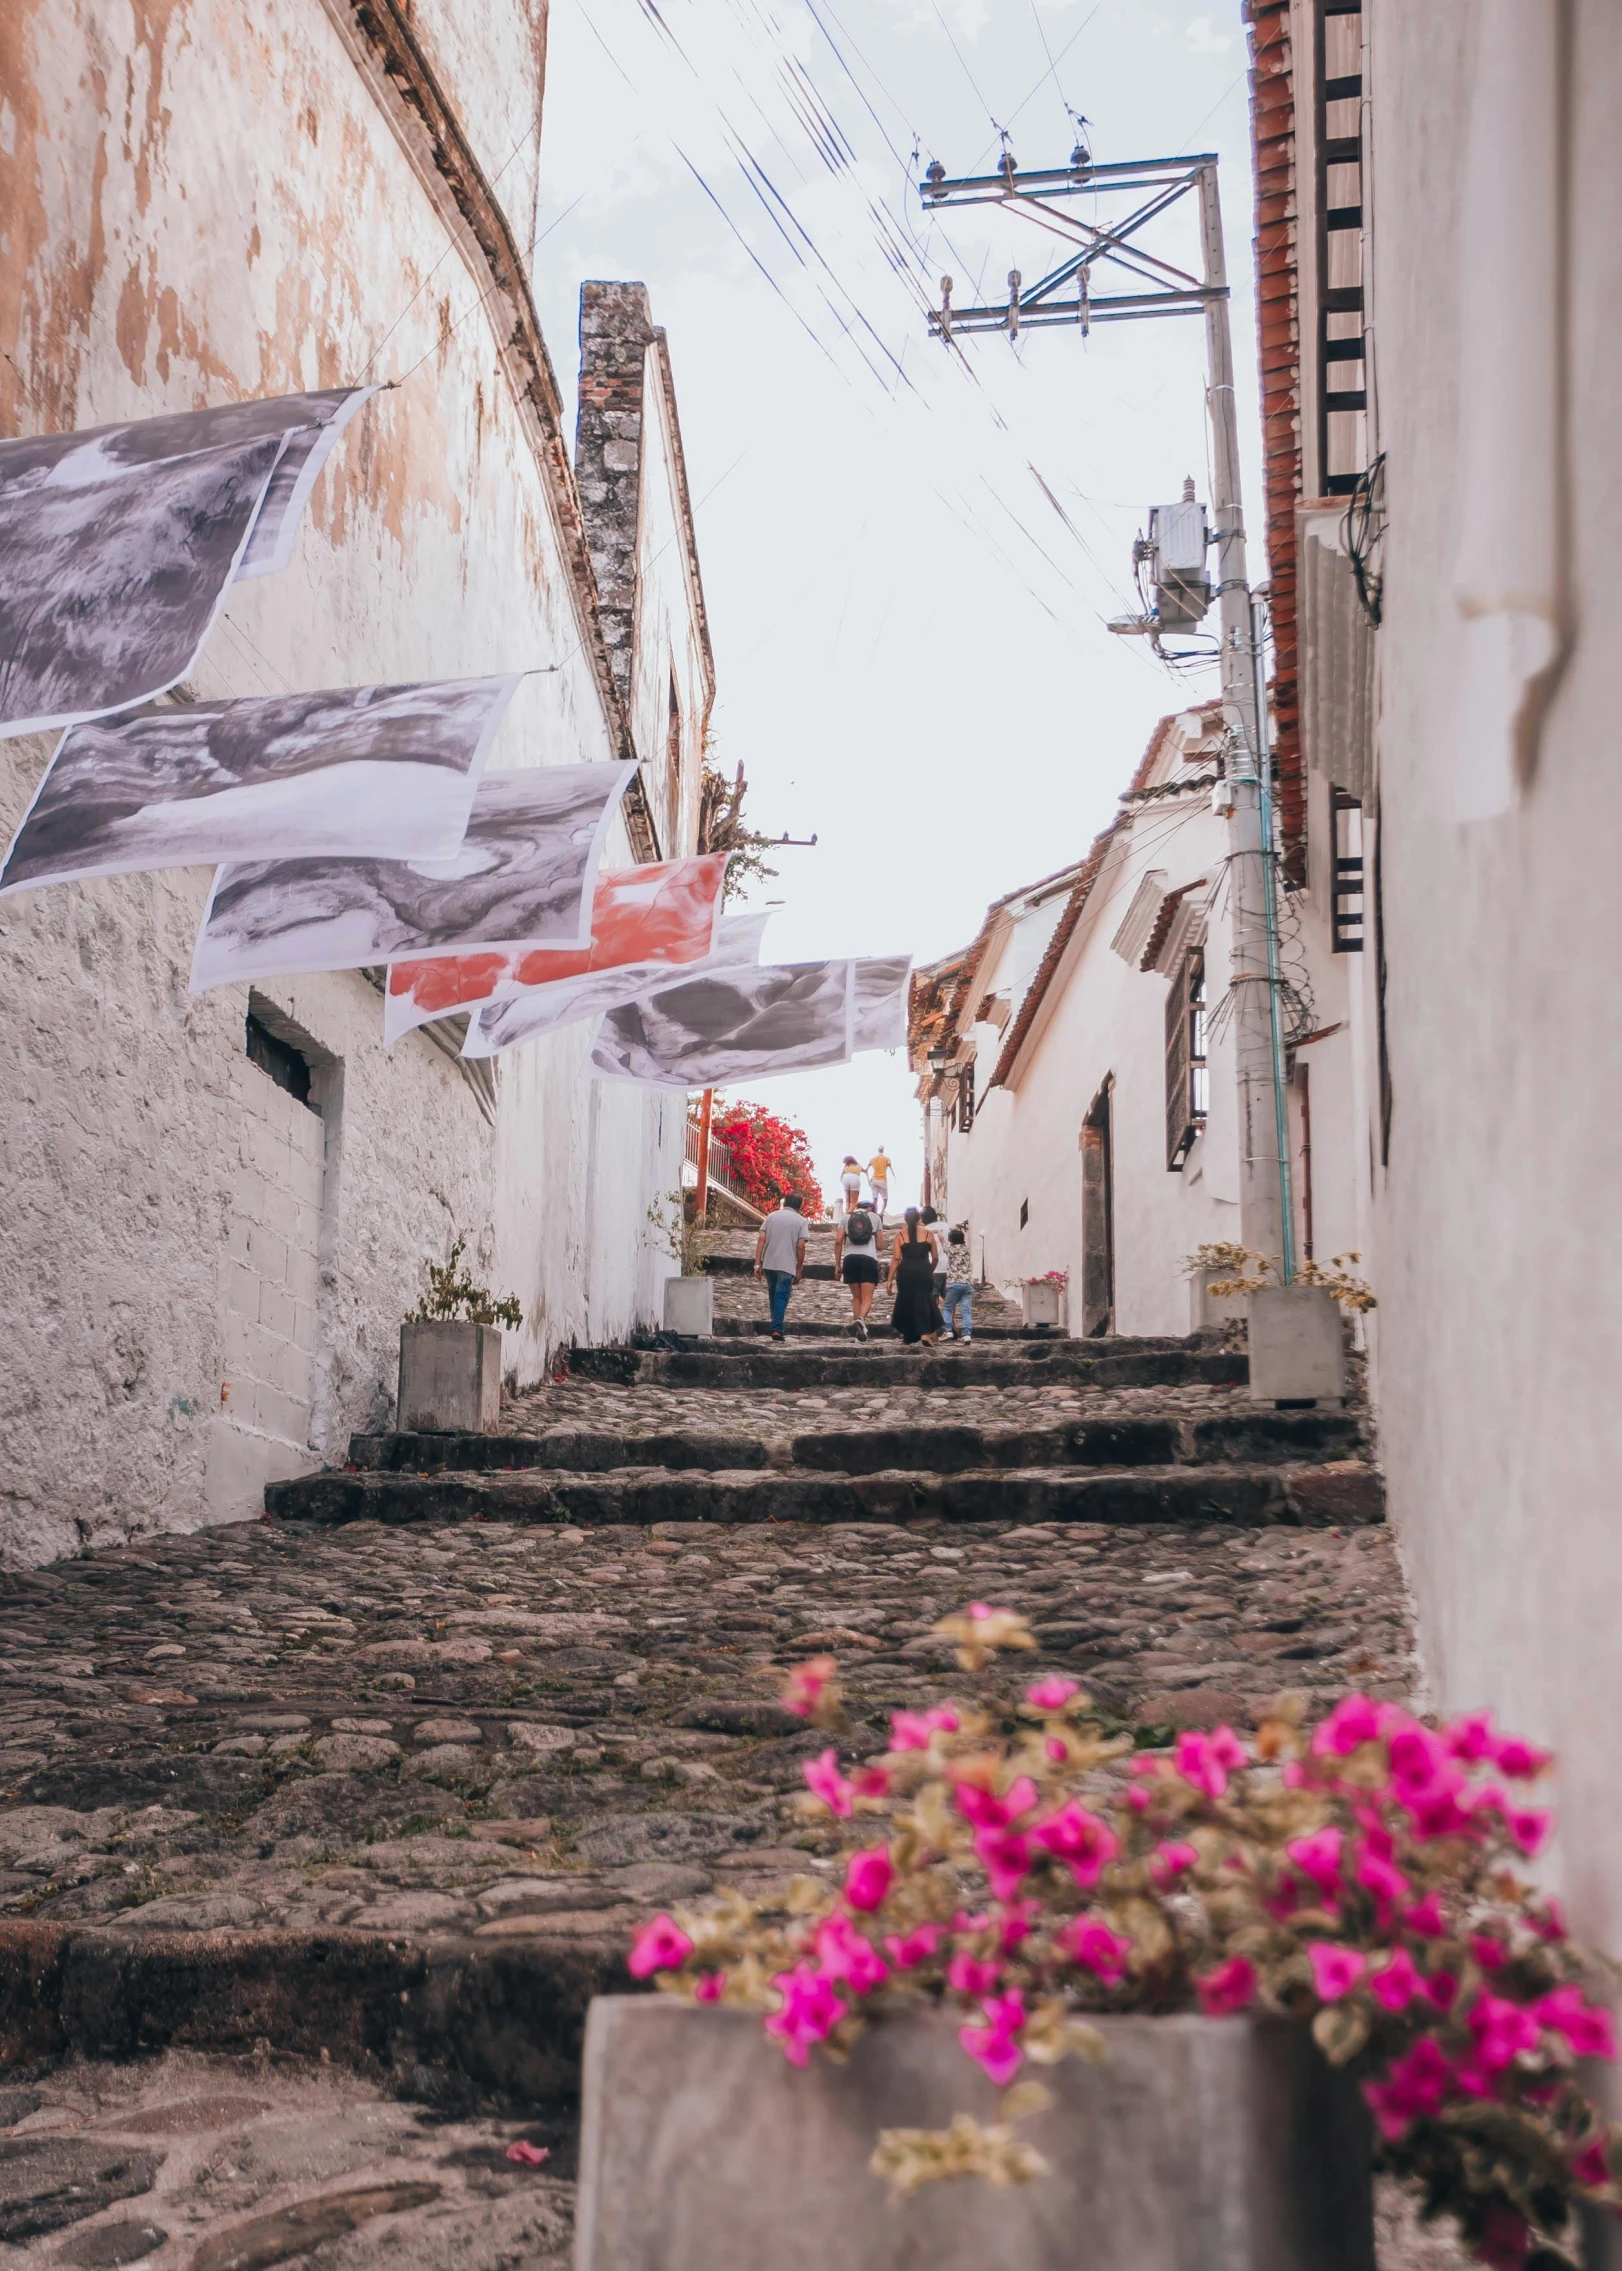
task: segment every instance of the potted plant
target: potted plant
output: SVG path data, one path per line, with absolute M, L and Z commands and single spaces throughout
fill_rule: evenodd
M 1063 1270 L 1052 1270 L 1041 1275 L 1025 1278 L 1021 1288 L 1023 1322 L 1028 1329 L 1049 1330 L 1063 1327 L 1067 1295 L 1068 1273 Z
M 1185 1266 L 1204 1275 L 1207 1299 L 1243 1301 L 1249 1353 L 1249 1391 L 1253 1401 L 1302 1404 L 1344 1401 L 1346 1392 L 1345 1336 L 1341 1316 L 1364 1314 L 1378 1305 L 1370 1287 L 1345 1267 L 1361 1259 L 1355 1251 L 1335 1256 L 1327 1269 L 1310 1259 L 1297 1266 L 1290 1284 L 1282 1283 L 1282 1263 L 1233 1243 L 1200 1248 Z
M 703 1225 L 687 1213 L 686 1193 L 680 1188 L 656 1200 L 647 1215 L 655 1239 L 678 1265 L 678 1275 L 664 1279 L 663 1302 L 663 1325 L 665 1332 L 684 1337 L 709 1337 L 713 1335 L 714 1282 L 704 1271 L 710 1241 Z
M 520 1327 L 524 1316 L 517 1296 L 496 1297 L 461 1265 L 467 1238 L 456 1237 L 444 1264 L 426 1263 L 428 1285 L 414 1314 L 401 1325 L 397 1423 L 401 1432 L 495 1432 L 499 1425 L 502 1363 L 502 1326 Z
M 1622 2142 L 1583 2085 L 1580 2060 L 1614 2057 L 1612 2019 L 1592 1997 L 1597 1967 L 1569 1939 L 1558 1905 L 1521 1874 L 1551 1828 L 1529 1793 L 1550 1757 L 1477 1714 L 1433 1726 L 1391 1703 L 1353 1694 L 1309 1726 L 1302 1698 L 1282 1698 L 1248 1744 L 1224 1726 L 1144 1757 L 1100 1723 L 1074 1681 L 1050 1673 L 1010 1713 L 999 1694 L 896 1713 L 881 1754 L 846 1767 L 833 1742 L 805 1765 L 806 1846 L 823 1848 L 820 1868 L 761 1900 L 726 1891 L 709 1906 L 658 1916 L 637 1934 L 629 1967 L 685 2005 L 607 1998 L 588 2022 L 580 2271 L 790 2271 L 845 2260 L 878 2271 L 924 2262 L 1022 2271 L 1165 2271 L 1195 2261 L 1287 2271 L 1371 2271 L 1370 2155 L 1410 2186 L 1492 2271 L 1574 2271 L 1585 2212 L 1622 2209 Z M 995 1652 L 1035 1645 L 1018 1616 L 979 1604 L 937 1627 L 981 1681 Z M 792 1673 L 784 1702 L 831 1735 L 843 1727 L 834 1660 L 820 1657 Z M 941 2118 L 959 2053 L 968 2090 Z M 884 2188 L 924 2206 L 890 2214 Z

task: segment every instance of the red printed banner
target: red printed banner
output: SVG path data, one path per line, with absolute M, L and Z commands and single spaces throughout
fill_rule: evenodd
M 385 1041 L 390 1044 L 413 1027 L 537 986 L 629 964 L 682 965 L 707 958 L 716 944 L 728 854 L 714 854 L 599 873 L 594 892 L 590 945 L 576 950 L 516 946 L 457 956 L 395 962 L 389 968 L 385 1008 Z

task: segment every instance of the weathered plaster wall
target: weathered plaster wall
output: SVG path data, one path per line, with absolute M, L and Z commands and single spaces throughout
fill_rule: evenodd
M 1375 208 L 1374 284 L 1382 431 L 1390 481 L 1380 756 L 1393 1117 L 1381 1205 L 1380 1418 L 1394 1515 L 1416 1587 L 1425 1660 L 1441 1706 L 1488 1705 L 1560 1751 L 1564 1873 L 1578 1931 L 1622 1951 L 1622 1849 L 1614 1729 L 1622 1715 L 1616 1433 L 1622 1314 L 1622 1063 L 1616 1003 L 1615 875 L 1622 828 L 1611 563 L 1622 507 L 1622 431 L 1616 401 L 1617 342 L 1622 331 L 1622 15 L 1609 0 L 1572 0 L 1564 130 L 1566 228 L 1567 563 L 1576 637 L 1545 720 L 1535 771 L 1500 818 L 1454 818 L 1458 627 L 1451 594 L 1458 509 L 1461 176 L 1475 18 L 1442 0 L 1376 0 L 1371 30 Z
M 556 665 L 521 688 L 492 759 L 499 766 L 609 758 L 619 746 L 592 661 L 593 607 L 567 566 L 568 513 L 461 251 L 447 258 L 444 218 L 320 0 L 272 0 L 249 15 L 215 0 L 57 0 L 8 10 L 1 26 L 0 432 L 51 430 L 356 378 L 372 364 L 402 381 L 360 415 L 318 486 L 290 569 L 236 591 L 196 676 L 202 694 Z M 0 1034 L 9 1067 L 0 1130 L 8 1203 L 0 1218 L 0 1292 L 18 1325 L 0 1386 L 0 1551 L 37 1561 L 82 1542 L 249 1511 L 261 1474 L 312 1460 L 385 1411 L 399 1320 L 420 1288 L 421 1262 L 459 1228 L 530 1313 L 505 1360 L 531 1380 L 560 1339 L 621 1333 L 652 1313 L 662 1263 L 642 1235 L 647 1204 L 678 1179 L 680 1134 L 654 1099 L 577 1081 L 582 1036 L 569 1033 L 501 1068 L 493 1129 L 459 1070 L 421 1034 L 384 1053 L 377 995 L 354 973 L 264 991 L 328 1059 L 319 1337 L 311 1439 L 286 1442 L 287 1406 L 262 1399 L 282 1435 L 239 1416 L 240 1322 L 221 1289 L 254 1192 L 255 1068 L 244 1060 L 245 988 L 189 998 L 184 985 L 207 876 L 195 871 L 59 888 L 0 905 Z M 535 12 L 518 6 L 449 56 L 454 10 L 422 21 L 486 148 L 539 102 L 542 49 Z M 0 826 L 15 823 L 50 752 L 42 741 L 0 743 Z M 582 1214 L 595 1134 L 603 1203 Z

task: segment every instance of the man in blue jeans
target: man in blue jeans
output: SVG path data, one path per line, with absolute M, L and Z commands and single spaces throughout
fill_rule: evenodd
M 764 1277 L 768 1288 L 773 1340 L 783 1341 L 786 1312 L 794 1284 L 803 1277 L 808 1231 L 801 1209 L 803 1203 L 797 1193 L 782 1193 L 780 1206 L 765 1217 L 757 1242 L 753 1274 Z

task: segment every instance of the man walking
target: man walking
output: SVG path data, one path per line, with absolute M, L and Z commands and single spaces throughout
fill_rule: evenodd
M 873 1205 L 883 1226 L 887 1207 L 889 1178 L 892 1164 L 882 1145 L 866 1165 Z
M 808 1229 L 802 1214 L 802 1201 L 797 1193 L 784 1192 L 779 1207 L 765 1217 L 757 1242 L 753 1274 L 765 1278 L 768 1291 L 773 1339 L 782 1342 L 787 1309 L 793 1286 L 803 1278 Z

